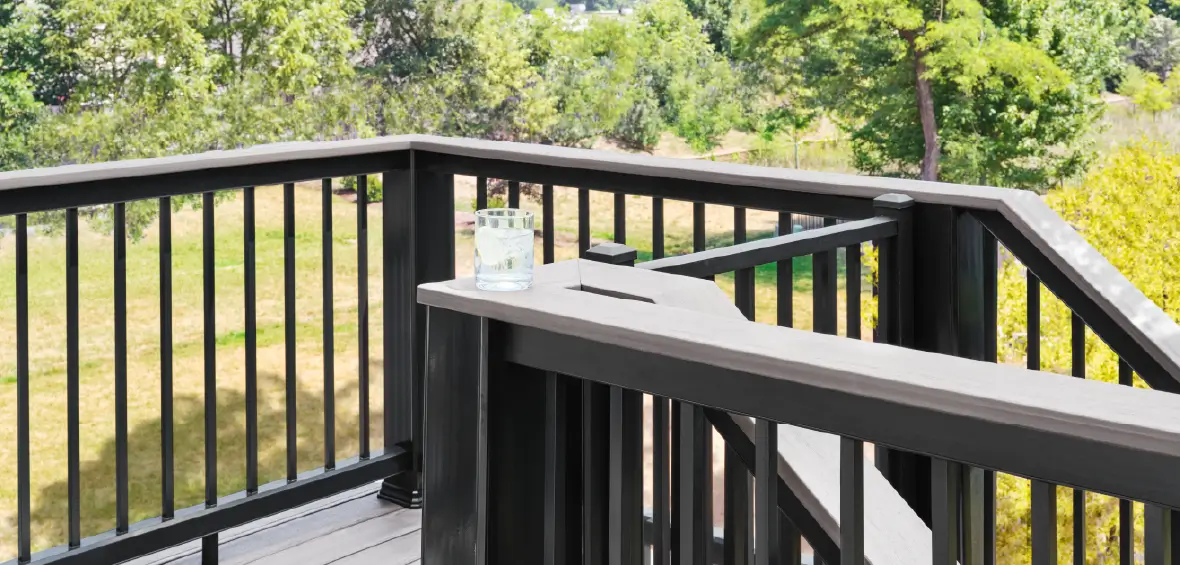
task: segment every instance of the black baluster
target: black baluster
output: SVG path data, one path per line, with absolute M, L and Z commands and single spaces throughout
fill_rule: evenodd
M 169 197 L 161 197 L 159 201 L 159 218 L 160 224 L 159 239 L 160 313 L 160 351 L 161 385 L 160 395 L 161 407 L 161 468 L 162 472 L 161 491 L 161 515 L 164 520 L 172 519 L 174 512 L 174 495 L 175 491 L 174 472 L 173 376 L 172 357 L 173 350 L 172 335 L 172 278 L 171 201 Z
M 335 468 L 335 452 L 334 431 L 335 427 L 334 368 L 334 320 L 333 271 L 332 180 L 326 177 L 322 182 L 322 250 L 323 338 L 324 360 L 323 376 L 324 436 L 324 469 L 329 470 Z
M 776 271 L 777 313 L 777 325 L 787 327 L 793 327 L 793 258 L 776 262 Z M 778 217 L 779 235 L 792 234 L 791 213 L 779 212 Z
M 369 305 L 368 282 L 368 220 L 367 175 L 359 175 L 357 179 L 358 190 L 357 207 L 357 243 L 358 303 L 358 393 L 359 455 L 360 459 L 369 459 L 370 452 L 369 367 Z M 480 177 L 483 188 L 482 197 L 486 208 L 486 178 Z
M 542 190 L 542 232 L 543 239 L 542 252 L 543 264 L 549 264 L 555 262 L 555 236 L 554 197 L 552 185 L 543 185 Z
M 861 339 L 861 280 L 862 275 L 861 268 L 861 245 L 850 245 L 845 248 L 846 264 L 846 336 L 857 340 Z
M 286 477 L 288 482 L 294 482 L 297 477 L 297 392 L 296 335 L 295 268 L 295 225 L 294 202 L 294 183 L 285 183 L 283 187 L 284 249 L 284 318 L 285 340 L 285 395 L 286 453 Z
M 126 271 L 127 265 L 126 204 L 120 202 L 113 205 L 114 294 L 115 404 L 116 484 L 116 530 L 118 534 L 127 533 L 129 526 L 129 498 L 127 416 L 127 290 Z
M 744 316 L 752 322 L 755 318 L 755 272 L 753 268 L 740 269 L 735 272 L 735 303 Z M 734 207 L 734 244 L 738 245 L 747 242 L 747 231 L 746 212 L 745 208 Z
M 520 183 L 517 181 L 508 181 L 508 208 L 520 208 Z
M 205 470 L 205 506 L 211 508 L 217 505 L 217 435 L 216 355 L 215 252 L 214 246 L 215 236 L 214 193 L 207 192 L 203 194 L 202 206 L 203 295 L 204 394 Z M 217 563 L 217 533 L 203 538 L 202 549 L 202 563 Z
M 70 548 L 79 547 L 81 539 L 80 516 L 80 494 L 79 379 L 79 283 L 78 212 L 76 208 L 66 210 L 66 254 L 67 270 L 66 274 L 67 290 L 67 414 L 68 440 L 68 544 Z
M 664 244 L 664 202 L 663 198 L 652 198 L 652 240 L 653 244 L 652 255 L 653 259 L 663 258 L 665 253 Z
M 813 266 L 813 331 L 833 335 L 837 333 L 838 297 L 837 280 L 837 259 L 835 249 L 814 254 L 812 258 Z M 832 218 L 824 218 L 824 227 L 836 225 L 836 220 Z
M 590 199 L 589 190 L 582 188 L 578 188 L 578 233 L 579 257 L 584 258 L 588 250 L 592 245 L 591 241 L 590 222 Z
M 29 317 L 27 215 L 19 213 L 16 217 L 16 339 L 17 361 L 17 510 L 18 563 L 28 563 L 31 559 L 31 508 L 30 481 L 29 380 Z
M 255 215 L 255 187 L 246 187 L 243 192 L 244 204 L 244 272 L 245 360 L 246 436 L 246 468 L 247 472 L 246 491 L 249 496 L 258 492 L 258 423 L 257 400 L 257 333 L 256 296 L 256 238 Z
M 476 210 L 488 209 L 488 187 L 487 189 L 488 179 L 485 177 L 477 177 L 476 184 Z

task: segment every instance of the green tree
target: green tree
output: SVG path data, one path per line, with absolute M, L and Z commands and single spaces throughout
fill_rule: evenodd
M 61 104 L 66 100 L 76 84 L 78 74 L 78 62 L 73 49 L 76 39 L 61 33 L 64 25 L 60 16 L 60 8 L 63 0 L 43 0 L 36 2 L 15 2 L 11 0 L 0 0 L 0 73 L 20 73 L 26 76 L 36 99 L 44 104 Z
M 1136 67 L 1132 66 L 1127 69 L 1118 92 L 1122 95 L 1128 97 L 1137 107 L 1149 112 L 1155 117 L 1161 112 L 1171 109 L 1173 94 L 1156 73 L 1142 70 Z M 1176 80 L 1171 81 L 1174 85 Z
M 352 19 L 361 9 L 360 0 L 214 0 L 208 24 L 202 31 L 213 47 L 213 65 L 222 84 L 237 80 L 250 71 L 263 72 L 273 83 L 273 88 L 286 92 L 302 92 L 319 85 L 335 83 L 353 73 L 350 57 L 361 45 L 352 28 Z
M 1130 42 L 1129 48 L 1131 52 L 1129 59 L 1134 65 L 1144 70 L 1166 77 L 1180 61 L 1180 26 L 1172 19 L 1162 15 L 1157 15 L 1150 18 L 1141 33 Z
M 28 136 L 40 114 L 41 106 L 35 99 L 31 86 L 23 73 L 0 73 L 0 171 L 26 168 L 32 165 L 31 149 L 28 142 Z
M 982 182 L 1041 189 L 1079 172 L 1089 156 L 1080 139 L 1101 110 L 1096 98 L 1103 79 L 1121 66 L 1120 44 L 1144 12 L 1132 0 L 1092 0 L 1067 5 L 1047 0 L 1030 1 L 1018 9 L 1004 2 L 910 0 L 901 3 L 872 0 L 769 0 L 753 33 L 754 41 L 774 41 L 799 47 L 803 76 L 808 84 L 851 132 L 857 166 L 866 172 L 973 183 Z
M 1180 254 L 1175 253 L 1175 242 L 1180 240 L 1180 155 L 1162 144 L 1143 142 L 1125 147 L 1099 162 L 1082 181 L 1048 192 L 1045 202 L 1068 222 L 1144 295 L 1175 319 L 1180 320 L 1180 295 L 1175 290 L 1175 274 L 1180 267 Z M 1025 273 L 1022 265 L 1010 260 L 1001 267 L 998 298 L 999 357 L 1002 362 L 1024 365 L 1027 342 Z M 1018 532 L 1025 531 L 1030 518 L 1027 482 L 1001 474 L 997 512 L 997 563 L 1028 563 L 1027 542 Z M 1071 311 L 1043 288 L 1040 316 L 1042 369 L 1068 375 L 1071 367 Z M 1087 507 L 1086 563 L 1117 563 L 1117 500 L 1090 494 Z M 1086 332 L 1085 361 L 1088 378 L 1116 384 L 1118 356 L 1092 332 Z M 1072 539 L 1070 489 L 1058 489 L 1059 560 L 1071 563 Z M 1137 510 L 1136 539 L 1142 540 L 1142 512 Z M 1136 378 L 1135 386 L 1146 386 Z

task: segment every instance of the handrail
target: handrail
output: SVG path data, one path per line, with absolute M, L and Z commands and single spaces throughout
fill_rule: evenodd
M 134 198 L 238 187 L 251 180 L 241 170 L 303 160 L 351 160 L 338 166 L 342 175 L 409 167 L 411 152 L 416 165 L 467 173 L 472 166 L 461 161 L 472 158 L 485 165 L 528 167 L 528 176 L 574 180 L 588 172 L 682 182 L 684 199 L 713 201 L 731 198 L 708 188 L 722 185 L 769 190 L 774 193 L 820 196 L 863 203 L 852 207 L 827 202 L 826 209 L 870 216 L 870 199 L 889 193 L 909 194 L 917 203 L 964 208 L 977 217 L 1105 340 L 1118 351 L 1134 348 L 1143 354 L 1123 354 L 1151 386 L 1180 393 L 1180 327 L 1035 194 L 1009 189 L 794 170 L 518 143 L 448 138 L 424 135 L 408 135 L 363 140 L 272 144 L 242 150 L 210 152 L 192 155 L 0 173 L 0 214 L 101 203 L 112 197 Z M 281 175 L 288 181 L 324 178 L 334 169 L 287 166 Z M 6 192 L 26 193 L 44 186 L 60 191 L 54 199 L 40 198 L 38 207 L 30 207 L 28 198 L 4 198 Z M 126 179 L 140 179 L 132 185 L 156 184 L 151 191 L 136 191 L 126 186 L 104 192 L 95 188 L 126 184 Z M 703 190 L 688 190 L 691 183 L 705 183 Z M 275 182 L 273 169 L 266 176 L 266 182 Z M 187 178 L 200 170 L 202 179 Z M 735 196 L 733 205 L 747 205 Z M 232 169 L 239 174 L 216 175 Z M 678 194 L 676 185 L 666 193 Z
M 666 306 L 582 292 L 567 283 L 547 282 L 524 294 L 477 292 L 471 279 L 420 285 L 417 299 L 425 305 L 501 322 L 508 335 L 507 361 L 722 410 L 823 431 L 1041 480 L 1176 508 L 1180 507 L 1180 478 L 1170 471 L 1180 462 L 1180 398 L 1170 394 L 1029 371 L 1018 368 L 748 322 Z M 649 284 L 654 273 L 595 264 L 619 284 Z

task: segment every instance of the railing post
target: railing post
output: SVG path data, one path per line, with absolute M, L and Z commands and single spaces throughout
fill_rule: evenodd
M 889 194 L 874 199 L 874 209 L 878 215 L 893 218 L 898 222 L 898 236 L 878 242 L 879 256 L 879 338 L 886 343 L 914 348 L 916 306 L 914 300 L 917 274 L 915 270 L 916 252 L 916 207 L 913 199 L 907 195 Z M 930 462 L 928 458 L 877 446 L 875 450 L 875 466 L 926 523 L 930 525 Z
M 383 176 L 383 242 L 384 412 L 384 449 L 400 446 L 412 453 L 413 470 L 387 479 L 383 483 L 379 497 L 410 508 L 420 507 L 422 503 L 422 451 L 423 383 L 425 347 L 426 311 L 415 301 L 418 284 L 454 279 L 454 176 L 417 169 L 412 151 L 409 170 L 386 171 Z
M 634 266 L 637 255 L 637 250 L 624 244 L 609 242 L 597 245 L 587 250 L 584 258 L 588 260 L 615 265 L 630 266 Z
M 428 382 L 430 387 L 425 426 L 433 441 L 424 446 L 424 489 L 445 494 L 425 502 L 422 517 L 422 558 L 424 563 L 445 563 L 449 565 L 481 565 L 487 563 L 486 542 L 487 507 L 481 505 L 487 485 L 487 469 L 481 465 L 487 459 L 486 422 L 481 398 L 486 394 L 488 358 L 488 321 L 443 309 L 430 309 L 430 357 Z

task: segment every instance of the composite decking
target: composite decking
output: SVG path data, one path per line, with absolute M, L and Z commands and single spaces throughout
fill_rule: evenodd
M 221 533 L 219 540 L 219 563 L 234 565 L 377 565 L 409 565 L 419 563 L 421 510 L 405 510 L 399 506 L 379 500 L 376 495 L 381 483 L 373 483 Z M 200 542 L 196 541 L 127 562 L 136 565 L 198 565 L 201 561 Z

